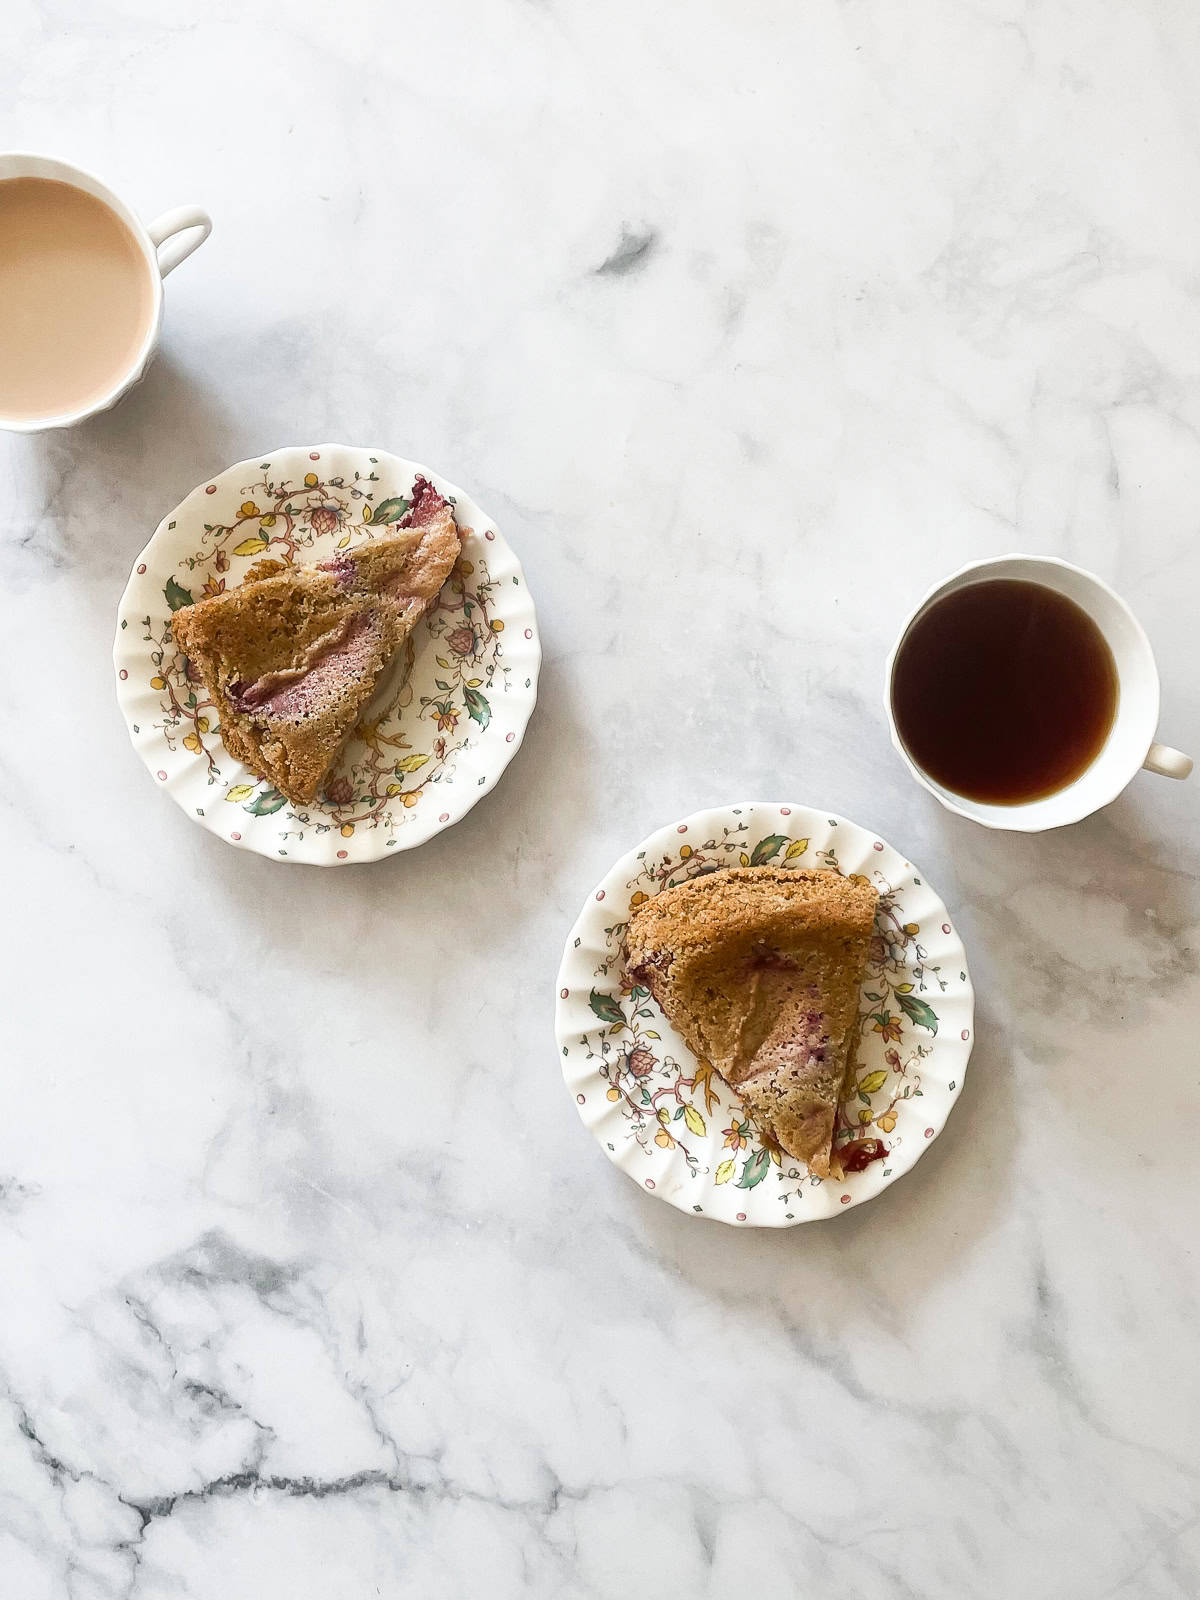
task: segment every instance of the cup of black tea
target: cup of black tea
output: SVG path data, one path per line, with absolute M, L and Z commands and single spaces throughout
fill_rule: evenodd
M 1128 607 L 1100 578 L 1057 558 L 1011 555 L 968 565 L 931 591 L 906 621 L 886 666 L 886 698 L 892 741 L 916 778 L 947 808 L 992 828 L 1037 832 L 1078 821 L 1114 799 L 1141 768 L 1182 779 L 1192 771 L 1191 758 L 1156 741 L 1160 693 L 1157 669 L 1147 637 Z

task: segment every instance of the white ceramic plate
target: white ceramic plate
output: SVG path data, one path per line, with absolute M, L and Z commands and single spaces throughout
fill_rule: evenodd
M 973 1039 L 973 995 L 963 947 L 943 903 L 910 861 L 856 824 L 803 806 L 748 802 L 691 816 L 661 829 L 620 859 L 590 896 L 567 942 L 558 980 L 556 1027 L 564 1077 L 583 1120 L 611 1159 L 639 1185 L 685 1212 L 739 1225 L 784 1226 L 833 1216 L 877 1194 L 913 1166 L 942 1128 L 962 1086 Z M 821 1180 L 755 1134 L 731 1089 L 690 1053 L 644 988 L 628 985 L 621 944 L 632 905 L 705 869 L 767 863 L 806 868 L 830 868 L 867 878 L 881 893 L 876 929 L 860 1000 L 858 1063 L 851 1095 L 840 1109 L 838 1143 L 863 1135 L 883 1140 L 887 1156 L 841 1181 Z
M 230 843 L 282 861 L 327 865 L 360 863 L 418 845 L 462 817 L 496 782 L 518 748 L 535 702 L 541 654 L 534 610 L 519 563 L 492 521 L 462 491 L 423 467 L 377 450 L 323 445 L 279 450 L 239 463 L 196 489 L 163 520 L 136 563 L 120 605 L 114 653 L 120 703 L 136 748 L 156 780 L 189 815 Z M 240 583 L 255 566 L 317 561 L 369 539 L 400 517 L 419 473 L 452 502 L 464 537 L 462 560 L 369 706 L 321 798 L 298 808 L 225 752 L 212 706 L 169 635 L 172 609 Z

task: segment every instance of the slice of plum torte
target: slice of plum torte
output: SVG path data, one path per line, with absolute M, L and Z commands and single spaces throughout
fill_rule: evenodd
M 830 871 L 761 866 L 714 871 L 660 892 L 632 913 L 626 936 L 628 975 L 648 988 L 693 1054 L 709 1062 L 736 1091 L 753 1123 L 819 1177 L 843 1176 L 834 1142 L 838 1107 L 853 1053 L 860 983 L 865 969 L 878 896 L 870 884 Z
M 460 537 L 450 505 L 425 478 L 417 478 L 409 509 L 394 529 L 318 564 L 294 567 L 178 609 L 171 623 L 176 644 L 200 672 L 220 719 L 220 732 L 227 750 L 298 805 L 313 801 L 397 650 L 432 605 L 460 553 Z

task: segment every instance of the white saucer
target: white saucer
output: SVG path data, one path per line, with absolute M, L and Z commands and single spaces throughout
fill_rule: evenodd
M 556 1027 L 564 1077 L 582 1119 L 611 1160 L 648 1192 L 690 1214 L 738 1225 L 787 1226 L 837 1215 L 873 1197 L 912 1168 L 942 1128 L 961 1088 L 973 1040 L 973 996 L 963 946 L 940 899 L 910 862 L 871 833 L 844 819 L 794 804 L 744 803 L 703 812 L 664 827 L 620 859 L 589 897 L 566 944 L 558 979 Z M 629 985 L 621 945 L 632 905 L 704 869 L 767 864 L 830 869 L 867 878 L 881 893 L 876 929 L 861 993 L 857 1065 L 852 1093 L 840 1109 L 839 1142 L 860 1135 L 881 1139 L 887 1155 L 841 1181 L 819 1179 L 755 1133 L 732 1090 L 690 1053 L 644 988 Z
M 536 699 L 540 652 L 535 613 L 519 563 L 495 525 L 461 490 L 419 465 L 376 450 L 323 445 L 278 450 L 237 464 L 189 494 L 162 522 L 136 562 L 119 609 L 114 655 L 120 704 L 136 748 L 157 782 L 196 821 L 228 842 L 278 860 L 324 865 L 359 864 L 419 845 L 460 818 L 494 786 L 518 748 Z M 171 611 L 205 594 L 235 587 L 257 563 L 310 563 L 362 542 L 403 515 L 416 476 L 423 475 L 452 502 L 463 539 L 463 556 L 433 609 L 411 638 L 412 668 L 402 688 L 403 662 L 375 696 L 320 800 L 297 808 L 224 751 L 213 707 L 170 636 Z

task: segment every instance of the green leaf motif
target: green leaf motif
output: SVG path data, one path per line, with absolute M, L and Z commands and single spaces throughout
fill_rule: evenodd
M 172 612 L 194 603 L 192 594 L 180 585 L 173 576 L 168 578 L 164 590 L 164 597 Z
M 410 501 L 403 497 L 391 497 L 383 501 L 374 509 L 371 519 L 372 525 L 386 524 L 400 520 L 410 509 Z
M 771 860 L 788 841 L 784 835 L 775 834 L 762 839 L 755 847 L 750 858 L 751 865 L 756 866 L 764 864 Z
M 625 1019 L 617 1000 L 611 995 L 592 989 L 589 998 L 589 1004 L 592 1011 L 600 1020 L 610 1023 L 623 1023 Z
M 481 729 L 487 729 L 491 719 L 491 709 L 488 701 L 479 691 L 468 687 L 464 687 L 464 696 L 466 707 L 470 718 L 478 723 Z
M 770 1167 L 770 1151 L 764 1147 L 745 1159 L 741 1175 L 738 1180 L 736 1187 L 743 1189 L 753 1188 L 766 1177 Z
M 938 1029 L 938 1019 L 936 1014 L 926 1002 L 913 994 L 896 993 L 897 1002 L 906 1015 L 918 1026 L 925 1028 L 936 1036 Z
M 243 809 L 252 815 L 261 816 L 273 814 L 282 808 L 286 803 L 286 797 L 273 787 L 268 787 L 249 801 Z

